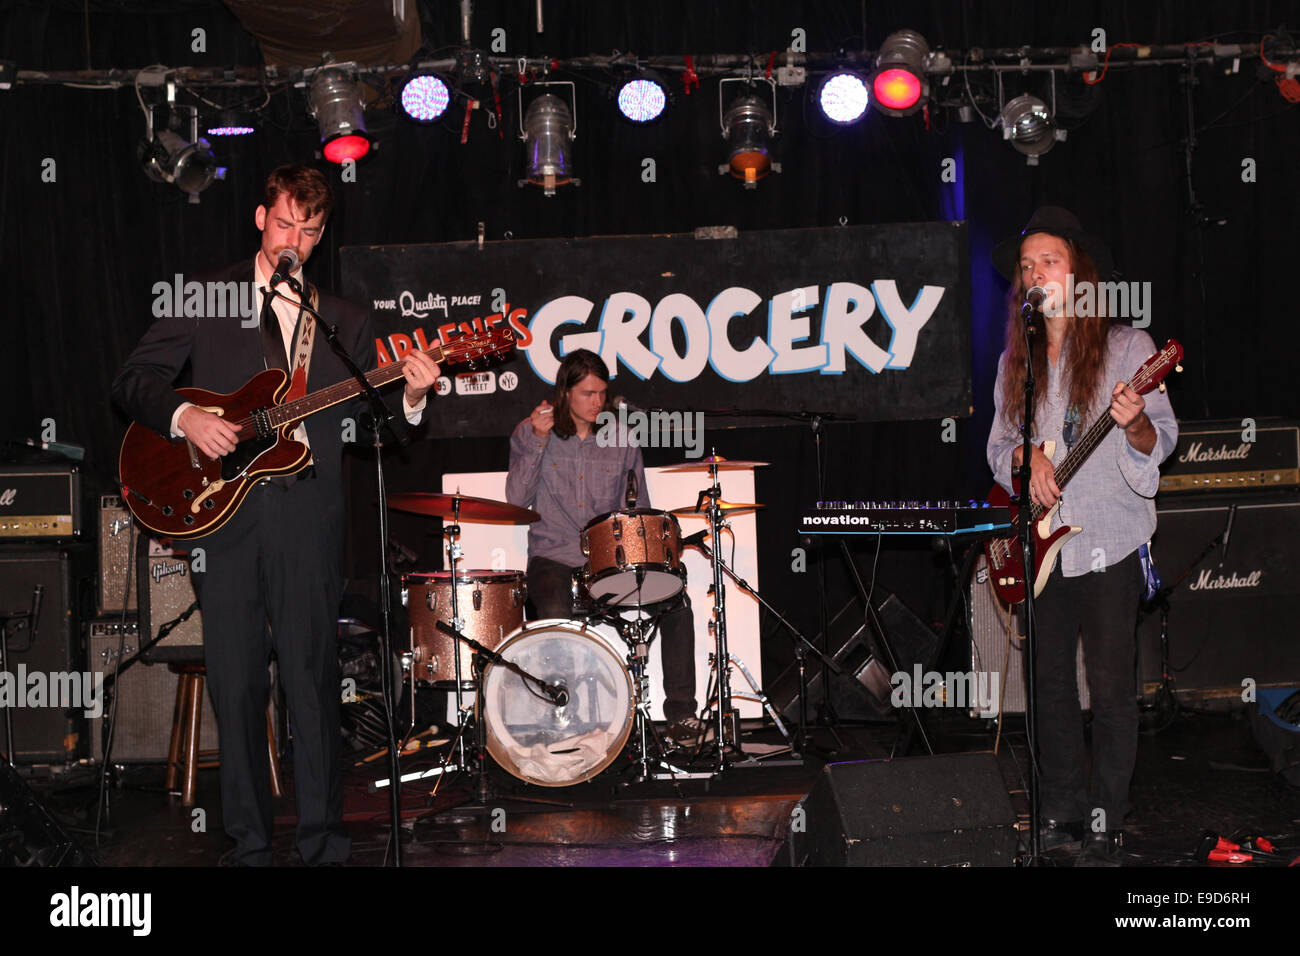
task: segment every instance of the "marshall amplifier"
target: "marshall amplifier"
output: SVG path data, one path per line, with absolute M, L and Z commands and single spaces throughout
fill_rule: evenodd
M 82 533 L 80 509 L 80 470 L 72 465 L 0 465 L 0 540 L 41 540 L 78 539 Z
M 1221 492 L 1245 489 L 1279 489 L 1300 485 L 1300 425 L 1266 420 L 1245 427 L 1240 419 L 1220 422 L 1181 422 L 1178 443 L 1161 468 L 1160 492 L 1165 495 L 1193 492 Z
M 1294 627 L 1300 610 L 1300 498 L 1264 500 L 1251 495 L 1158 505 L 1158 527 L 1152 544 L 1156 566 L 1165 586 L 1170 588 L 1168 626 L 1170 664 L 1175 687 L 1181 696 L 1216 698 L 1244 707 L 1243 690 L 1251 686 L 1294 686 L 1300 683 L 1300 642 Z M 1140 668 L 1144 694 L 1153 695 L 1160 687 L 1160 610 L 1144 615 L 1139 625 Z M 1229 530 L 1226 541 L 1197 560 L 1225 530 Z
M 141 536 L 138 548 L 138 599 L 141 628 L 147 639 L 157 636 L 163 626 L 182 618 L 167 635 L 147 653 L 152 660 L 202 660 L 202 635 L 201 612 L 197 609 L 189 553 L 162 546 L 157 540 Z

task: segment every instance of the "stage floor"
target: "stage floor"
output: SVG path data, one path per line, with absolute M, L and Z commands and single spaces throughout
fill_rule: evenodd
M 802 765 L 741 764 L 714 778 L 634 783 L 620 761 L 590 783 L 558 788 L 529 785 L 497 770 L 491 778 L 503 796 L 491 805 L 500 812 L 470 813 L 455 809 L 470 797 L 470 779 L 450 775 L 432 796 L 433 780 L 405 784 L 402 799 L 404 865 L 412 866 L 501 867 L 524 866 L 703 866 L 762 867 L 792 863 L 787 840 L 793 807 L 809 792 L 833 745 L 836 761 L 885 758 L 897 744 L 898 728 L 891 723 L 839 727 L 839 745 L 824 727 L 812 737 L 819 757 L 808 756 Z M 1262 834 L 1293 857 L 1300 853 L 1300 792 L 1271 772 L 1243 713 L 1183 712 L 1164 728 L 1141 735 L 1122 866 L 1193 866 L 1201 834 L 1209 829 L 1229 837 Z M 127 767 L 109 786 L 111 811 L 95 837 L 98 779 L 92 768 L 31 778 L 32 791 L 103 867 L 209 867 L 218 865 L 230 844 L 222 832 L 217 770 L 200 771 L 197 808 L 185 808 L 162 789 L 163 769 L 158 764 Z M 355 841 L 351 866 L 376 867 L 386 864 L 389 800 L 386 790 L 372 791 L 368 781 L 385 773 L 382 759 L 350 769 L 345 782 L 345 822 Z M 996 739 L 991 722 L 929 712 L 928 737 L 936 753 L 991 751 Z M 1028 772 L 1023 720 L 1008 718 L 998 745 L 998 764 L 1024 833 L 1029 810 L 1023 776 Z M 287 792 L 277 803 L 274 861 L 277 866 L 302 866 L 295 847 L 291 756 L 284 761 Z M 769 728 L 746 732 L 746 747 L 772 749 L 781 739 Z M 1078 850 L 1067 846 L 1046 855 L 1048 865 L 1073 866 Z M 431 757 L 408 758 L 404 770 L 434 765 Z M 917 743 L 911 756 L 925 753 Z

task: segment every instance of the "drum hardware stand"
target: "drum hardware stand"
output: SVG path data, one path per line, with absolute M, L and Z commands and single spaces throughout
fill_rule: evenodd
M 636 696 L 634 734 L 637 741 L 638 753 L 636 765 L 640 770 L 633 782 L 638 783 L 651 780 L 708 778 L 713 774 L 695 774 L 675 766 L 664 758 L 665 748 L 663 740 L 655 728 L 649 710 L 648 641 L 645 636 L 658 626 L 662 611 L 657 615 L 640 617 L 635 622 L 616 617 L 606 619 L 616 626 L 629 649 L 627 660 L 633 677 Z M 652 759 L 650 755 L 650 740 L 659 756 Z M 652 767 L 661 772 L 651 773 Z
M 729 747 L 739 749 L 738 719 L 732 704 L 728 666 L 718 666 L 717 671 L 717 699 L 715 737 L 717 753 L 715 772 L 721 773 L 728 765 L 727 751 Z M 725 589 L 720 558 L 715 554 L 711 554 L 714 620 L 709 623 L 714 633 L 717 661 L 727 662 L 730 658 L 727 646 L 726 628 Z M 711 461 L 709 467 L 711 486 L 698 494 L 696 511 L 703 510 L 704 501 L 708 499 L 707 513 L 713 541 L 718 543 L 724 525 L 723 512 L 718 502 L 722 498 L 716 450 L 711 450 Z

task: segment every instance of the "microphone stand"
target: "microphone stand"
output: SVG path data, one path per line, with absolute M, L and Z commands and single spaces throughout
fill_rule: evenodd
M 385 711 L 391 785 L 390 800 L 390 834 L 389 841 L 394 867 L 402 867 L 401 832 L 401 778 L 394 722 L 396 707 L 392 673 L 387 663 L 392 659 L 392 623 L 391 588 L 388 553 L 388 522 L 383 463 L 383 444 L 382 431 L 385 427 L 400 445 L 406 440 L 392 429 L 393 413 L 338 339 L 337 327 L 329 323 L 306 302 L 307 297 L 298 282 L 289 276 L 284 279 L 297 294 L 299 302 L 295 303 L 272 287 L 270 295 L 299 306 L 316 320 L 332 350 L 359 384 L 370 408 L 377 483 L 380 551 L 381 665 L 381 682 Z M 455 590 L 453 574 L 453 595 Z
M 1035 545 L 1033 528 L 1031 523 L 1032 499 L 1029 488 L 1032 469 L 1032 429 L 1035 404 L 1035 381 L 1033 367 L 1033 347 L 1038 330 L 1033 315 L 1041 313 L 1027 302 L 1022 308 L 1026 350 L 1026 373 L 1024 391 L 1022 462 L 1016 473 L 1020 479 L 1018 507 L 1018 536 L 1020 540 L 1024 582 L 1025 665 L 1027 677 L 1027 702 L 1026 716 L 1031 766 L 1030 811 L 1030 842 L 1029 865 L 1037 865 L 1041 858 L 1040 823 L 1040 791 L 1037 726 L 1036 662 L 1037 654 L 1037 627 L 1034 592 L 1035 572 Z

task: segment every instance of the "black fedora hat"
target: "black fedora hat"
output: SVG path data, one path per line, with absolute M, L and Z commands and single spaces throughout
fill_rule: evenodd
M 1108 280 L 1114 272 L 1113 258 L 1107 245 L 1100 239 L 1086 232 L 1075 215 L 1062 207 L 1052 206 L 1042 206 L 1034 212 L 1025 228 L 1017 235 L 1004 240 L 995 247 L 991 256 L 994 267 L 1009 281 L 1013 281 L 1019 258 L 1021 244 L 1024 238 L 1034 233 L 1045 233 L 1075 241 L 1094 262 L 1101 280 Z

